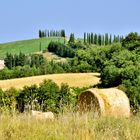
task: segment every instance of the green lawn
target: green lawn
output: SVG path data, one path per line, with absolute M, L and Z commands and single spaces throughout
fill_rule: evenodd
M 41 49 L 43 50 L 48 47 L 49 42 L 53 41 L 57 41 L 64 42 L 64 39 L 63 38 L 59 38 L 53 37 L 55 38 L 50 37 L 52 38 L 45 38 L 37 39 L 27 40 L 12 42 L 1 44 L 0 45 L 0 59 L 4 58 L 7 52 L 10 53 L 14 54 L 18 54 L 18 53 L 22 52 L 26 54 L 27 54 L 40 51 L 40 42 L 41 44 Z

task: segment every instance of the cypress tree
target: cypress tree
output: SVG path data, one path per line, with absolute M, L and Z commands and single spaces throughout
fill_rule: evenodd
M 87 43 L 89 43 L 89 33 L 87 33 Z
M 120 42 L 120 36 L 118 34 L 117 38 L 117 42 Z
M 120 36 L 120 41 L 121 43 L 124 38 L 123 36 Z
M 102 35 L 102 45 L 105 45 L 104 35 Z
M 41 41 L 39 44 L 39 51 L 41 51 L 42 50 L 41 45 Z
M 65 30 L 63 29 L 59 32 L 61 32 L 61 37 L 65 37 Z
M 109 40 L 108 39 L 108 33 L 106 33 L 105 36 L 105 45 L 108 45 Z
M 87 43 L 91 44 L 91 36 L 89 32 L 89 42 Z
M 91 44 L 95 43 L 94 42 L 93 33 L 91 33 Z
M 48 29 L 48 31 L 47 36 L 50 37 L 50 33 Z
M 43 37 L 41 36 L 42 34 L 40 29 L 39 32 L 39 38 Z
M 70 36 L 69 43 L 74 43 L 75 41 L 74 33 L 71 33 Z
M 114 42 L 116 42 L 116 35 L 114 35 L 113 43 Z
M 86 44 L 86 33 L 84 33 L 84 44 Z
M 101 47 L 102 41 L 100 33 L 98 36 L 98 45 L 100 45 Z
M 98 45 L 96 44 L 98 44 L 97 35 L 96 33 L 94 36 L 94 44 Z
M 112 43 L 112 35 L 110 33 L 109 42 L 110 46 Z
M 5 66 L 9 68 L 10 70 L 13 66 L 13 58 L 12 54 L 7 53 L 6 56 L 6 58 L 4 60 Z

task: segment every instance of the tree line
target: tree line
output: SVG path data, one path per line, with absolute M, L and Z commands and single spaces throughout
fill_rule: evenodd
M 39 38 L 50 37 L 66 37 L 65 30 L 63 29 L 61 30 L 39 30 L 38 35 L 39 33 Z
M 51 52 L 52 52 L 62 57 L 66 57 L 73 58 L 75 55 L 75 51 L 68 45 L 63 44 L 58 42 L 50 42 L 48 46 L 48 51 Z
M 122 36 L 118 36 L 120 35 L 115 36 L 117 35 L 112 36 L 110 33 L 110 36 L 107 32 L 105 35 L 98 34 L 94 33 L 96 34 L 92 33 L 86 33 L 85 31 L 84 36 L 84 44 L 90 44 L 101 45 L 99 46 L 104 45 L 110 45 L 113 43 L 123 42 L 121 41 L 125 38 Z
M 4 58 L 5 65 L 8 69 L 12 69 L 13 67 L 22 66 L 28 65 L 32 67 L 34 67 L 32 66 L 38 67 L 44 64 L 45 60 L 42 54 L 37 54 L 25 55 L 25 54 L 20 52 L 17 56 L 17 54 L 13 55 L 11 53 L 7 53 L 5 59 Z

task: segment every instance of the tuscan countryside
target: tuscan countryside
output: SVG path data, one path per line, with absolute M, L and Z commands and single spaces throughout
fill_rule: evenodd
M 105 0 L 58 0 L 60 1 L 52 0 L 5 0 L 0 2 L 0 13 L 1 17 L 0 28 L 0 140 L 140 140 L 140 13 L 140 1 L 136 0 Z

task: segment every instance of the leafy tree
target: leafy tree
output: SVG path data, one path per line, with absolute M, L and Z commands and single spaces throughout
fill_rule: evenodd
M 134 32 L 132 32 L 128 34 L 122 42 L 122 46 L 130 50 L 132 50 L 137 49 L 140 45 L 140 35 L 139 37 L 138 33 Z
M 39 91 L 40 94 L 39 95 L 38 99 L 40 106 L 42 106 L 43 111 L 48 111 L 46 110 L 53 111 L 57 111 L 57 104 L 59 92 L 59 86 L 58 88 L 57 84 L 50 80 L 45 81 L 47 80 L 44 81 L 44 82 L 40 84 Z
M 6 58 L 4 60 L 5 66 L 7 66 L 10 70 L 13 66 L 13 58 L 12 54 L 7 53 L 6 56 Z

